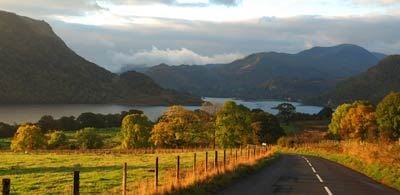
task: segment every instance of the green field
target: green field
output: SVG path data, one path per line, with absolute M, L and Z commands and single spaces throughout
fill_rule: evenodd
M 149 171 L 154 169 L 155 154 L 105 154 L 101 155 L 91 154 L 19 154 L 8 152 L 0 153 L 1 158 L 0 169 L 0 178 L 11 178 L 12 194 L 71 194 L 73 173 L 75 167 L 80 167 L 81 175 L 81 191 L 83 194 L 94 193 L 104 193 L 112 189 L 121 185 L 122 175 L 122 163 L 128 162 L 128 182 L 141 181 L 146 181 L 153 182 L 154 172 Z M 181 165 L 183 169 L 190 169 L 192 165 L 193 153 L 177 153 L 173 154 L 158 154 L 160 167 L 160 179 L 162 183 L 166 176 L 166 171 L 174 168 L 176 164 L 176 155 L 181 155 Z M 205 157 L 205 152 L 197 152 L 197 158 L 199 163 L 204 161 Z M 209 159 L 213 159 L 213 152 L 209 152 Z

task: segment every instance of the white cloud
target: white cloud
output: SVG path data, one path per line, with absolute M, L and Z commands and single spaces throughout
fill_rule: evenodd
M 244 55 L 239 53 L 220 54 L 216 55 L 208 56 L 201 55 L 191 50 L 186 48 L 176 49 L 168 49 L 163 50 L 153 46 L 152 50 L 146 50 L 134 53 L 130 53 L 114 52 L 112 58 L 113 63 L 117 66 L 122 67 L 126 65 L 132 65 L 151 66 L 160 64 L 165 63 L 171 65 L 179 65 L 183 64 L 188 65 L 199 65 L 219 63 L 228 63 L 240 58 L 244 57 Z
M 400 4 L 400 0 L 352 0 L 354 3 L 358 4 L 362 4 L 379 5 L 389 5 Z

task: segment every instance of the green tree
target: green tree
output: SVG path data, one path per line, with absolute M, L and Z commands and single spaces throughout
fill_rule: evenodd
M 42 149 L 46 148 L 46 140 L 44 134 L 41 129 L 37 125 L 29 124 L 24 124 L 26 125 L 22 125 L 18 128 L 16 133 L 11 143 L 11 150 L 16 151 L 22 151 L 38 149 Z
M 244 145 L 252 143 L 251 117 L 251 113 L 250 110 L 242 105 L 238 105 L 232 101 L 227 101 L 219 110 L 216 115 L 216 133 L 217 141 L 219 145 L 225 148 L 230 147 L 236 147 L 240 145 Z
M 341 122 L 344 117 L 346 116 L 348 111 L 352 106 L 351 104 L 343 104 L 339 106 L 338 106 L 332 116 L 331 123 L 330 121 L 329 128 L 329 132 L 335 136 L 339 137 L 340 127 Z
M 68 144 L 68 139 L 66 135 L 61 131 L 53 131 L 55 132 L 51 132 L 48 136 L 49 136 L 48 143 L 48 148 L 52 149 L 61 148 L 66 148 Z
M 275 108 L 279 110 L 278 116 L 287 124 L 289 124 L 289 122 L 292 117 L 296 111 L 296 107 L 289 103 L 281 103 Z
M 270 143 L 275 143 L 279 137 L 283 136 L 285 134 L 283 130 L 280 126 L 279 120 L 273 115 L 269 113 L 263 111 L 259 109 L 253 109 L 252 112 L 252 120 L 251 127 L 253 131 L 253 139 L 255 144 Z
M 143 114 L 132 114 L 124 117 L 122 124 L 121 130 L 122 136 L 122 142 L 121 147 L 126 149 L 127 148 L 133 148 L 144 147 L 149 146 L 150 142 L 149 141 L 152 125 L 151 121 Z
M 94 128 L 85 128 L 76 132 L 75 136 L 77 143 L 81 149 L 94 149 L 99 148 L 103 146 L 103 140 L 101 136 L 97 134 L 96 129 Z
M 37 123 L 37 124 L 43 131 L 48 132 L 46 131 L 57 129 L 57 122 L 53 117 L 49 115 L 44 115 L 46 116 L 42 116 L 40 119 Z
M 379 126 L 379 128 L 380 136 L 394 140 L 396 140 L 400 138 L 400 93 L 391 92 L 391 93 L 386 96 L 377 106 L 376 112 L 377 122 Z

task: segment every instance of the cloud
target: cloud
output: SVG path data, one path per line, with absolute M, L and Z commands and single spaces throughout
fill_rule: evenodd
M 171 65 L 179 65 L 183 64 L 188 65 L 200 65 L 209 64 L 224 63 L 228 63 L 240 58 L 244 58 L 244 55 L 239 53 L 220 54 L 209 56 L 201 55 L 187 48 L 173 49 L 166 48 L 168 49 L 163 50 L 153 46 L 151 50 L 147 50 L 131 53 L 113 52 L 112 56 L 112 60 L 115 65 L 122 68 L 127 69 L 126 66 L 133 66 L 137 65 L 144 66 L 152 66 L 164 63 Z
M 209 0 L 210 3 L 213 4 L 223 5 L 230 6 L 237 6 L 243 1 L 241 0 Z
M 381 5 L 388 6 L 398 4 L 400 4 L 400 0 L 352 0 L 352 2 L 356 4 L 360 4 L 363 5 L 361 4 L 374 5 Z

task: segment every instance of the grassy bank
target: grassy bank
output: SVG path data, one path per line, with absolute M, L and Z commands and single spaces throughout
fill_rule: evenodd
M 329 141 L 316 144 L 306 144 L 298 146 L 294 148 L 279 148 L 283 152 L 299 153 L 300 154 L 317 156 L 328 159 L 353 169 L 370 177 L 377 181 L 397 189 L 400 190 L 400 146 L 398 143 L 394 144 L 372 143 L 348 142 L 327 142 Z
M 193 195 L 210 194 L 214 193 L 237 180 L 255 173 L 261 169 L 267 166 L 275 161 L 279 158 L 279 154 L 276 153 L 268 157 L 260 159 L 250 164 L 246 164 L 240 165 L 234 169 L 226 172 L 223 174 L 212 177 L 207 178 L 204 180 L 188 186 L 185 188 L 170 193 L 168 194 L 173 194 L 182 195 L 189 194 Z

